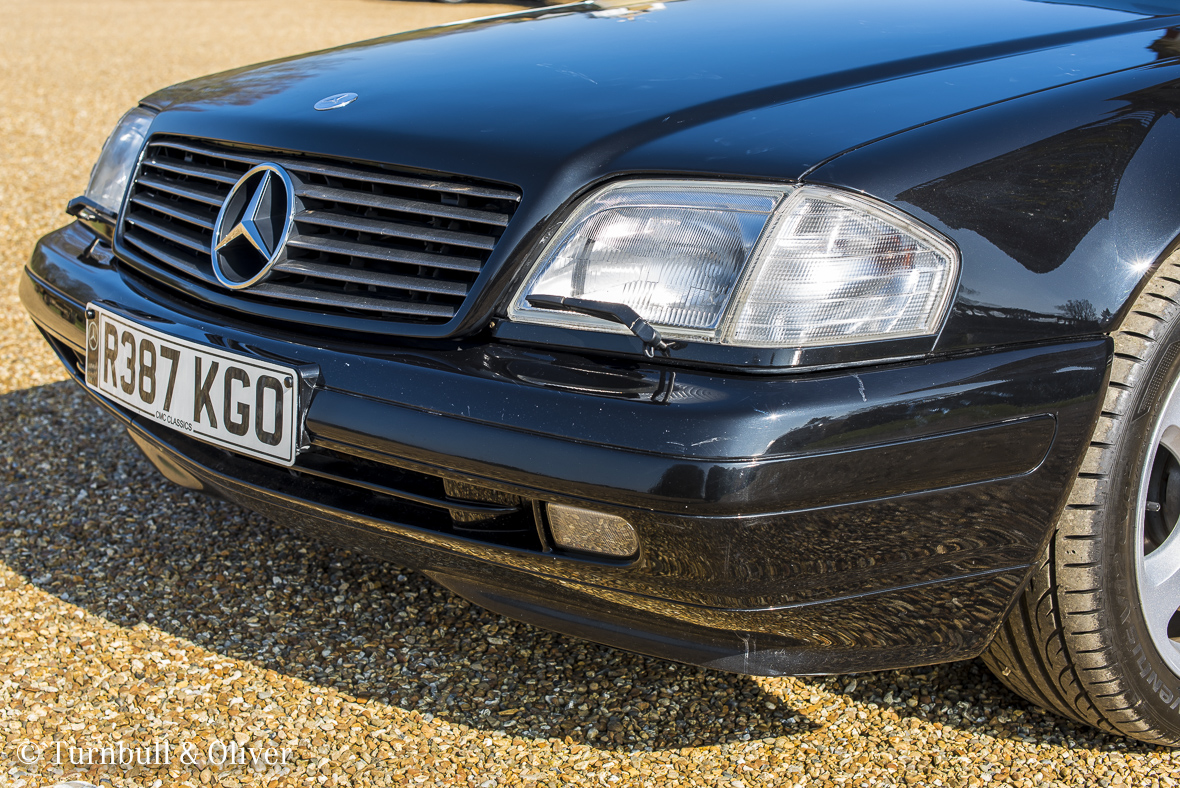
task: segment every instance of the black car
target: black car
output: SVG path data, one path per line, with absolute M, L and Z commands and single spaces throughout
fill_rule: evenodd
M 1006 685 L 1038 705 L 1152 743 L 1180 745 L 1180 255 L 1180 6 L 1172 2 L 682 0 L 662 3 L 576 3 L 384 38 L 188 82 L 148 96 L 117 125 L 68 224 L 40 241 L 20 283 L 22 301 L 63 362 L 165 477 L 421 570 L 459 595 L 523 621 L 643 653 L 749 674 L 818 674 L 912 666 L 982 656 Z

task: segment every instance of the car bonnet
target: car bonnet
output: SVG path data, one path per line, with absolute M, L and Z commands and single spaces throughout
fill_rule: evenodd
M 1168 53 L 1156 46 L 1180 20 L 1150 14 L 1161 4 L 1121 3 L 1119 8 L 1022 0 L 943 0 L 783 2 L 764 0 L 670 0 L 660 3 L 584 3 L 400 34 L 206 77 L 157 92 L 145 102 L 164 110 L 153 130 L 457 173 L 517 184 L 543 214 L 552 210 L 571 193 L 611 173 L 662 171 L 792 179 L 842 150 L 972 108 L 1152 61 Z M 357 101 L 330 112 L 312 109 L 315 102 L 343 91 L 358 93 Z

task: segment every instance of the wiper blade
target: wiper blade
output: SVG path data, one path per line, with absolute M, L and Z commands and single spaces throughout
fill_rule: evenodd
M 578 313 L 618 323 L 629 329 L 644 345 L 644 352 L 649 357 L 653 357 L 656 350 L 666 356 L 670 355 L 671 345 L 665 341 L 657 330 L 629 306 L 622 304 L 571 297 L 538 294 L 526 296 L 526 301 L 532 306 L 537 308 Z

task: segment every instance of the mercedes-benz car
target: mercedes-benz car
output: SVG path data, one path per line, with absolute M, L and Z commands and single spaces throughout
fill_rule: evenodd
M 1071 718 L 1157 744 L 1180 745 L 1180 255 L 1180 7 L 1160 0 L 931 0 L 798 2 L 683 0 L 660 3 L 574 3 L 382 38 L 195 80 L 148 95 L 117 124 L 67 225 L 40 240 L 19 282 L 22 302 L 66 367 L 166 478 L 422 571 L 457 594 L 510 617 L 637 652 L 748 674 L 822 674 L 920 665 L 980 656 L 1014 692 Z

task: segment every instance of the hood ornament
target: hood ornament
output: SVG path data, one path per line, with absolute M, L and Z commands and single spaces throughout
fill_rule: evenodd
M 252 168 L 236 182 L 222 206 L 215 222 L 211 253 L 213 272 L 222 285 L 233 290 L 247 288 L 267 278 L 275 267 L 286 260 L 286 245 L 292 230 L 297 204 L 293 182 L 284 169 L 274 163 L 262 163 Z
M 345 92 L 331 95 L 320 100 L 314 104 L 314 110 L 323 111 L 341 108 L 346 106 L 357 100 L 358 94 L 354 92 Z

